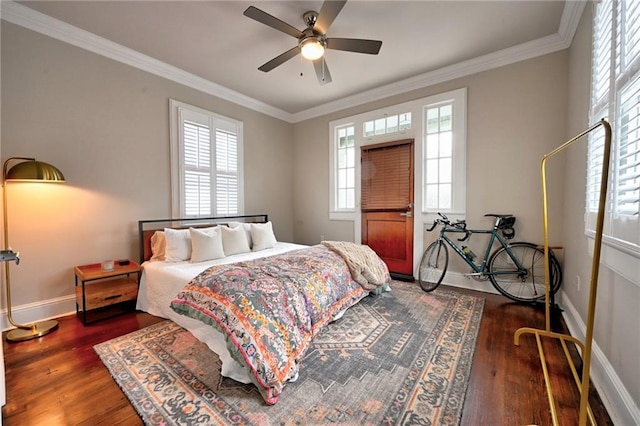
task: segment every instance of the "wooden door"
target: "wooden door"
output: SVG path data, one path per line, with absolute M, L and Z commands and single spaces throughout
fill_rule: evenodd
M 362 243 L 370 246 L 385 262 L 394 278 L 413 280 L 413 200 L 414 178 L 413 174 L 414 140 L 409 139 L 361 147 L 361 203 L 362 225 Z

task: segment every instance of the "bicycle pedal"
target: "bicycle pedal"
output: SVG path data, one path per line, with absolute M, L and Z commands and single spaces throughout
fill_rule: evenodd
M 462 274 L 466 277 L 478 277 L 484 275 L 483 273 L 479 273 L 473 272 L 474 273 L 470 273 Z

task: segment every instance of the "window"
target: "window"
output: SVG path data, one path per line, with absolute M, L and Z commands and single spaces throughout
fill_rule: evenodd
M 425 164 L 424 169 L 424 211 L 447 211 L 451 209 L 453 192 L 453 159 L 452 104 L 448 102 L 444 105 L 425 108 L 425 117 L 426 127 L 424 157 Z
M 410 129 L 411 127 L 411 112 L 401 114 L 389 115 L 364 122 L 363 129 L 364 136 L 367 137 L 378 135 L 388 134 Z
M 172 209 L 174 217 L 198 217 L 236 215 L 242 213 L 243 208 L 242 161 L 242 123 L 171 99 L 170 104 L 171 115 Z
M 361 154 L 362 161 L 361 206 L 362 211 L 372 211 L 389 208 L 406 209 L 412 199 L 413 179 L 413 141 L 406 139 L 395 143 L 388 143 L 363 147 Z
M 337 128 L 337 155 L 338 159 L 337 166 L 337 189 L 336 193 L 337 197 L 336 202 L 336 206 L 337 210 L 352 211 L 355 207 L 355 129 L 352 125 Z
M 640 254 L 640 26 L 640 2 L 604 0 L 596 4 L 593 32 L 592 79 L 590 121 L 594 123 L 604 117 L 611 123 L 613 129 L 611 173 L 606 210 L 605 243 L 621 248 L 628 253 Z M 592 233 L 595 228 L 604 145 L 604 132 L 600 129 L 589 136 L 587 179 L 587 234 Z
M 330 145 L 330 208 L 329 217 L 333 220 L 347 220 L 355 222 L 355 234 L 358 235 L 358 222 L 361 205 L 361 148 L 368 145 L 408 139 L 415 139 L 415 162 L 413 166 L 415 183 L 414 201 L 417 213 L 421 211 L 423 221 L 430 221 L 436 212 L 445 212 L 452 217 L 464 217 L 466 193 L 466 88 L 437 95 L 330 122 L 330 133 L 332 137 Z
M 428 103 L 423 108 L 424 115 L 423 156 L 423 198 L 423 212 L 430 214 L 439 212 L 463 215 L 465 210 L 466 189 L 466 132 L 465 127 L 466 117 L 466 91 L 458 90 L 426 99 Z

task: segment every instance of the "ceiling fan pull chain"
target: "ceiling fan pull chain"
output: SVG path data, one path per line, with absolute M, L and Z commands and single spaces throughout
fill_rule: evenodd
M 322 58 L 323 63 L 322 74 L 322 81 L 325 81 L 325 65 L 326 63 L 324 55 Z

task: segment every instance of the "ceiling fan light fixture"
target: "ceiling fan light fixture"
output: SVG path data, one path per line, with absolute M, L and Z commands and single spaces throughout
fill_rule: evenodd
M 301 44 L 301 53 L 303 57 L 309 60 L 316 60 L 322 57 L 324 53 L 325 48 L 323 44 L 319 40 L 312 38 L 304 40 Z

